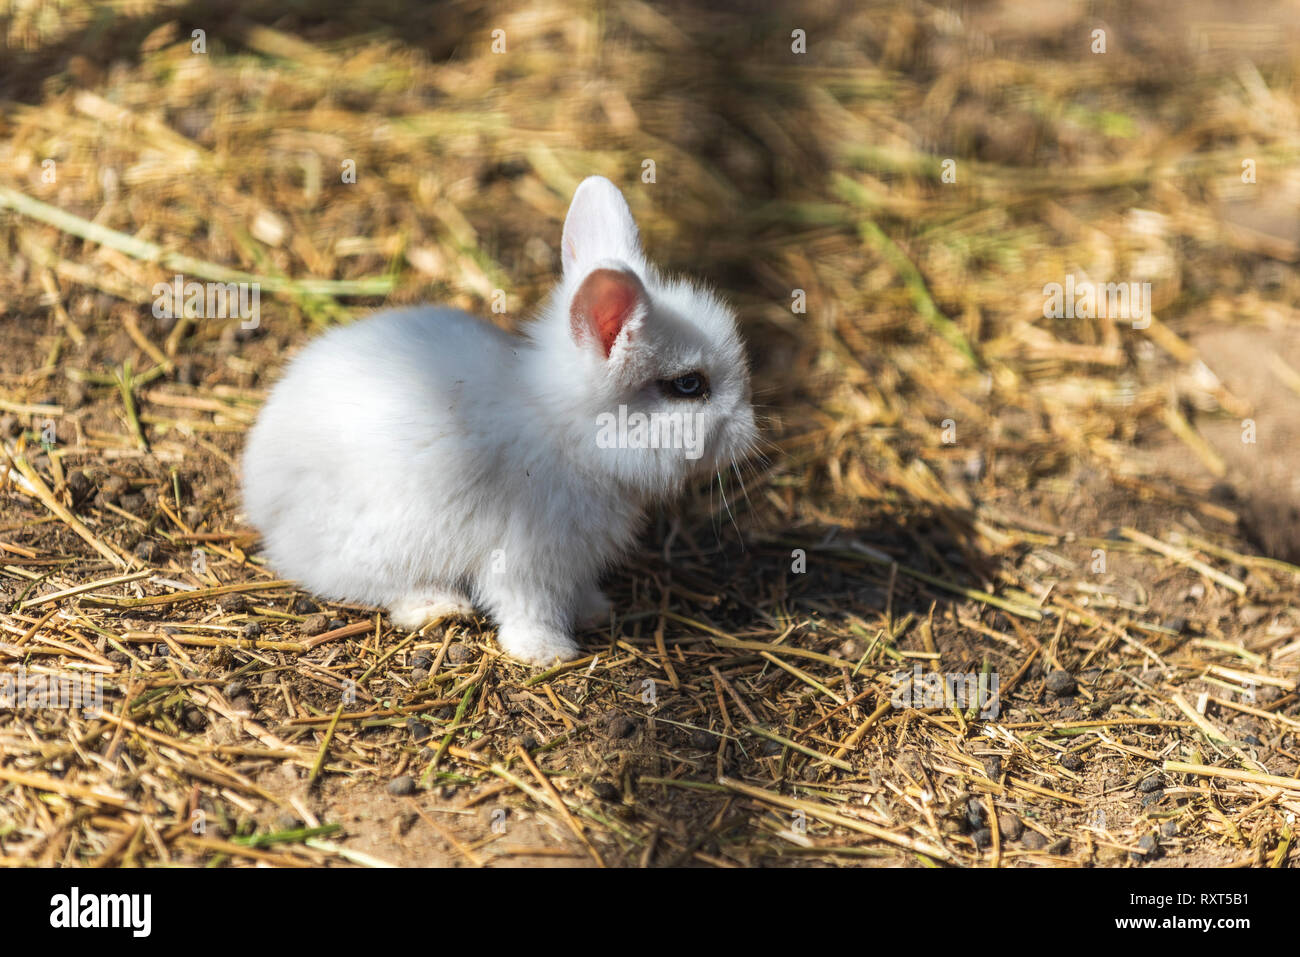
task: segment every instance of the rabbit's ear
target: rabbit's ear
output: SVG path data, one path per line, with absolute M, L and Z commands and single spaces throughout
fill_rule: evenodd
M 626 201 L 616 186 L 605 177 L 591 176 L 584 180 L 576 190 L 564 224 L 562 238 L 562 264 L 566 278 L 580 275 L 596 261 L 613 259 L 631 264 L 641 258 L 638 230 Z
M 631 336 L 647 314 L 648 302 L 646 291 L 639 278 L 630 271 L 611 268 L 596 268 L 587 275 L 574 295 L 570 305 L 570 327 L 574 341 L 580 346 L 598 345 L 603 359 L 608 359 L 620 335 L 626 329 Z

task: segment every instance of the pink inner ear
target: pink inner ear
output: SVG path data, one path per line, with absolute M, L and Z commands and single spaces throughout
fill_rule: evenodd
M 593 271 L 586 277 L 573 297 L 570 313 L 572 333 L 577 341 L 593 335 L 601 345 L 607 359 L 616 339 L 644 295 L 644 290 L 638 278 L 631 272 L 602 268 Z

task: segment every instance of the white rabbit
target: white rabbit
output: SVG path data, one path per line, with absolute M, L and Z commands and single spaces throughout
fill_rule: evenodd
M 631 212 L 616 186 L 602 177 L 589 177 L 575 191 L 562 236 L 563 279 L 521 338 L 453 309 L 424 307 L 385 312 L 330 331 L 304 348 L 277 383 L 249 436 L 243 462 L 246 514 L 261 532 L 271 564 L 324 598 L 384 605 L 397 626 L 414 629 L 435 618 L 484 611 L 496 622 L 501 649 L 519 660 L 540 665 L 577 656 L 574 625 L 608 620 L 609 606 L 597 579 L 633 543 L 648 504 L 678 492 L 692 476 L 706 474 L 747 454 L 756 438 L 745 355 L 732 311 L 711 292 L 684 280 L 664 278 L 645 260 Z

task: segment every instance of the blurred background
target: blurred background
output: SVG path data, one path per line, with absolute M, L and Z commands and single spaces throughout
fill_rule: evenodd
M 716 284 L 739 309 L 768 445 L 746 471 L 746 488 L 700 488 L 678 516 L 657 516 L 637 580 L 663 572 L 654 557 L 676 538 L 699 554 L 697 590 L 767 559 L 779 572 L 790 551 L 854 539 L 937 580 L 1034 604 L 1052 597 L 1166 623 L 1145 634 L 1165 654 L 1181 632 L 1241 642 L 1294 674 L 1300 495 L 1300 3 L 1221 0 L 709 3 L 563 1 L 406 3 L 6 0 L 0 4 L 0 439 L 36 446 L 47 421 L 68 453 L 31 462 L 64 504 L 98 503 L 111 548 L 151 561 L 137 517 L 172 486 L 186 527 L 213 532 L 238 527 L 235 483 L 242 436 L 290 353 L 318 330 L 391 304 L 446 301 L 516 329 L 558 276 L 560 226 L 574 187 L 588 174 L 609 176 L 627 195 L 651 260 Z M 154 317 L 155 283 L 187 278 L 260 283 L 259 325 Z M 851 607 L 861 621 L 894 620 L 894 578 L 870 586 L 833 567 L 810 598 L 817 615 Z M 1049 288 L 1113 282 L 1150 291 L 1144 314 L 1052 313 Z M 39 507 L 11 496 L 0 521 L 21 549 L 86 549 L 60 524 L 31 526 Z M 1131 527 L 1213 564 L 1251 595 L 1178 580 Z M 757 601 L 769 581 L 745 578 L 739 591 Z
M 855 500 L 969 508 L 971 482 L 1020 491 L 1050 483 L 1169 502 L 1174 485 L 1198 499 L 1242 498 L 1242 532 L 1276 557 L 1296 557 L 1296 422 L 1286 413 L 1300 394 L 1294 265 L 1300 245 L 1300 148 L 1294 75 L 1299 17 L 1294 3 L 793 3 L 776 6 L 615 3 L 95 3 L 13 0 L 0 9 L 0 167 L 5 187 L 136 240 L 94 248 L 6 202 L 0 220 L 4 387 L 11 402 L 77 408 L 95 398 L 94 377 L 133 356 L 136 369 L 191 383 L 262 388 L 305 333 L 389 303 L 441 300 L 486 313 L 494 290 L 505 291 L 504 326 L 523 320 L 556 275 L 558 235 L 568 197 L 584 175 L 603 173 L 625 189 L 654 259 L 718 283 L 739 306 L 772 436 L 804 435 L 784 447 L 783 469 Z M 142 316 L 155 284 L 185 270 L 147 260 L 164 252 L 199 259 L 218 280 L 230 269 L 259 278 L 267 299 L 257 330 Z M 1044 317 L 1045 284 L 1149 282 L 1153 319 L 1145 330 L 1119 319 Z M 786 484 L 765 491 L 782 514 L 804 507 Z M 46 354 L 60 329 L 78 361 Z M 320 296 L 292 280 L 342 280 Z M 1245 418 L 1257 422 L 1254 445 L 1241 442 Z M 167 359 L 161 371 L 142 338 Z

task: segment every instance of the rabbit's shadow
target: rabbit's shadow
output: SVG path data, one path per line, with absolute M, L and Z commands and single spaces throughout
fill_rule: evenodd
M 918 506 L 904 519 L 884 517 L 849 527 L 818 524 L 771 528 L 745 543 L 719 540 L 706 520 L 676 526 L 663 516 L 646 531 L 642 553 L 609 581 L 616 607 L 630 609 L 618 628 L 619 647 L 591 631 L 581 638 L 588 653 L 634 651 L 636 658 L 606 672 L 613 693 L 596 706 L 594 748 L 609 777 L 633 789 L 636 808 L 677 839 L 660 848 L 650 863 L 673 866 L 754 832 L 757 815 L 731 813 L 718 820 L 730 795 L 707 789 L 722 777 L 780 787 L 773 774 L 799 780 L 806 759 L 751 728 L 804 740 L 797 730 L 837 704 L 812 689 L 819 682 L 842 700 L 844 688 L 866 695 L 860 706 L 868 715 L 880 703 L 882 672 L 895 684 L 918 663 L 928 669 L 927 648 L 938 648 L 945 666 L 974 675 L 987 666 L 1007 676 L 1020 666 L 1023 655 L 955 622 L 980 618 L 993 630 L 1015 633 L 1007 615 L 960 594 L 960 589 L 982 589 L 986 561 L 963 535 L 971 516 L 953 511 L 940 515 Z M 668 779 L 694 781 L 696 786 L 663 784 Z M 841 731 L 821 726 L 820 733 L 834 739 Z M 854 763 L 856 747 L 845 756 Z

